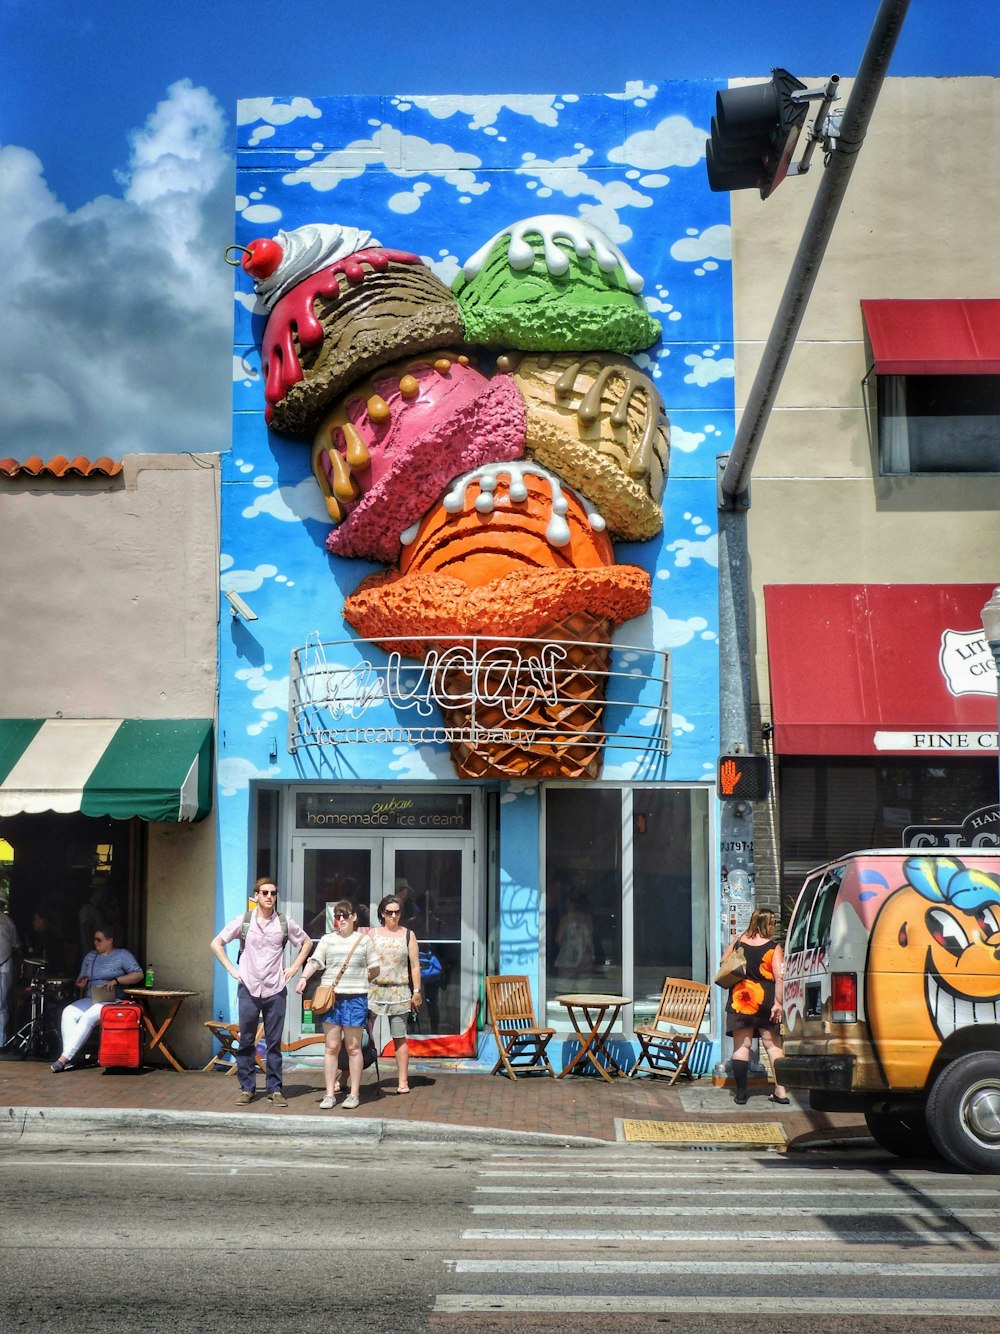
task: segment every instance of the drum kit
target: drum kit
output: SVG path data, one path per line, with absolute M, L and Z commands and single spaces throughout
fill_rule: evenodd
M 48 1059 L 61 1048 L 60 1017 L 62 1007 L 74 998 L 75 989 L 71 978 L 46 978 L 46 959 L 25 957 L 22 961 L 21 970 L 22 985 L 30 1000 L 30 1011 L 28 1020 L 8 1041 L 6 1049 L 19 1052 L 22 1059 L 31 1058 Z

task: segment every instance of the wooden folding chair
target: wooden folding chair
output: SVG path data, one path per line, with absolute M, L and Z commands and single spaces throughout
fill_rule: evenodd
M 547 1057 L 546 1047 L 556 1031 L 551 1028 L 538 1028 L 536 1021 L 529 980 L 525 975 L 486 976 L 486 994 L 488 1014 L 499 1057 L 490 1074 L 501 1072 L 516 1080 L 515 1070 L 543 1072 L 554 1078 L 555 1072 Z
M 221 1046 L 202 1070 L 206 1071 L 218 1065 L 227 1065 L 227 1072 L 236 1072 L 235 1058 L 239 1043 L 239 1024 L 213 1020 L 204 1020 L 204 1025 Z M 265 1070 L 265 1063 L 255 1048 L 255 1062 L 259 1069 Z M 263 1025 L 259 1025 L 257 1033 L 257 1042 L 263 1037 Z
M 644 1065 L 648 1067 L 648 1072 L 655 1076 L 669 1076 L 669 1083 L 673 1085 L 681 1075 L 693 1080 L 689 1065 L 690 1057 L 701 1026 L 710 995 L 710 986 L 696 981 L 667 977 L 664 982 L 657 1012 L 651 1023 L 637 1026 L 634 1031 L 640 1045 L 640 1054 L 628 1073 L 631 1078 Z M 688 1031 L 678 1031 L 677 1025 Z

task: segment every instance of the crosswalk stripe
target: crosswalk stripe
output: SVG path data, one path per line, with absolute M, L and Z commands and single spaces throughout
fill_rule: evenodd
M 433 1314 L 535 1313 L 562 1314 L 731 1314 L 745 1312 L 758 1320 L 761 1315 L 761 1298 L 740 1298 L 728 1294 L 711 1297 L 673 1297 L 593 1294 L 572 1296 L 528 1296 L 500 1294 L 448 1294 L 436 1296 Z M 968 1299 L 882 1298 L 859 1297 L 837 1297 L 836 1303 L 837 1314 L 911 1316 L 996 1316 L 997 1301 Z M 767 1315 L 772 1324 L 775 1314 L 830 1314 L 831 1298 L 801 1298 L 768 1296 Z
M 698 1217 L 718 1212 L 718 1204 L 710 1203 L 702 1206 L 596 1204 L 586 1212 L 592 1217 L 615 1216 L 642 1217 Z M 579 1205 L 536 1204 L 524 1202 L 510 1205 L 483 1204 L 470 1206 L 472 1214 L 483 1215 L 579 1216 Z M 780 1209 L 783 1217 L 812 1217 L 855 1216 L 858 1211 L 856 1205 L 824 1205 L 818 1206 L 785 1205 Z M 894 1216 L 939 1216 L 931 1202 L 888 1201 Z M 963 1216 L 995 1218 L 1000 1216 L 1000 1209 L 975 1207 L 963 1210 Z
M 645 1241 L 669 1243 L 700 1242 L 771 1242 L 785 1245 L 822 1243 L 828 1247 L 835 1240 L 820 1222 L 820 1230 L 797 1232 L 729 1227 L 719 1229 L 675 1230 L 653 1229 L 519 1229 L 491 1228 L 465 1229 L 461 1239 L 471 1241 L 557 1241 L 636 1242 Z M 970 1231 L 966 1229 L 946 1232 L 921 1228 L 919 1235 L 920 1245 L 997 1243 L 1000 1239 L 1000 1232 Z M 902 1240 L 915 1241 L 913 1226 L 904 1229 L 851 1231 L 847 1238 L 850 1244 L 897 1244 Z
M 476 1185 L 476 1193 L 502 1195 L 515 1194 L 519 1197 L 548 1195 L 569 1196 L 658 1196 L 678 1197 L 697 1196 L 701 1198 L 718 1196 L 726 1201 L 738 1195 L 752 1198 L 773 1197 L 786 1199 L 791 1195 L 812 1194 L 805 1187 L 797 1188 L 791 1184 L 771 1190 L 757 1186 L 741 1188 L 721 1184 L 699 1188 L 678 1188 L 673 1186 L 615 1187 L 573 1186 L 529 1186 L 525 1185 L 503 1186 Z M 867 1199 L 880 1198 L 895 1202 L 901 1197 L 928 1199 L 955 1198 L 967 1203 L 975 1199 L 1000 1201 L 1000 1191 L 975 1191 L 967 1189 L 900 1187 L 890 1184 L 880 1189 L 865 1189 L 846 1186 L 837 1190 L 838 1199 L 861 1198 Z
M 525 1257 L 511 1260 L 452 1260 L 446 1265 L 455 1274 L 568 1275 L 578 1274 L 599 1275 L 732 1275 L 732 1260 L 602 1260 L 532 1259 Z M 899 1262 L 832 1261 L 825 1258 L 813 1261 L 788 1261 L 767 1259 L 766 1275 L 872 1275 L 880 1277 L 992 1278 L 1000 1283 L 1000 1266 L 995 1262 L 977 1262 L 959 1263 L 945 1261 Z

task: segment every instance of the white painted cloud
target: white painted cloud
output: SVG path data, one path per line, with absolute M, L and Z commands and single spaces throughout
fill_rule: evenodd
M 658 630 L 664 637 L 658 642 L 661 648 L 676 649 L 689 643 L 703 631 L 708 628 L 708 623 L 703 617 L 692 617 L 685 620 L 671 618 L 664 613 L 662 625 L 658 626 Z
M 732 260 L 732 244 L 731 227 L 726 224 L 716 224 L 699 233 L 690 234 L 673 243 L 670 250 L 671 256 L 677 261 L 697 263 L 710 258 L 728 261 Z
M 252 204 L 239 211 L 244 220 L 254 224 L 261 225 L 273 224 L 281 220 L 283 215 L 282 210 L 274 206 L 262 204 Z
M 260 378 L 259 372 L 249 363 L 244 355 L 233 355 L 233 380 L 238 382 L 255 381 Z
M 6 451 L 19 457 L 60 454 L 121 457 L 128 452 L 228 451 L 230 441 L 231 273 L 219 260 L 231 236 L 231 162 L 226 146 L 222 111 L 208 92 L 184 80 L 172 85 L 143 127 L 132 134 L 129 167 L 120 174 L 121 196 L 104 195 L 71 212 L 48 190 L 39 158 L 21 147 L 0 148 L 0 227 L 5 253 L 4 321 L 0 321 L 0 361 L 5 367 L 4 393 L 0 396 L 0 435 Z
M 439 121 L 458 115 L 469 116 L 468 129 L 477 130 L 494 125 L 503 109 L 531 119 L 540 124 L 553 127 L 558 124 L 557 95 L 519 95 L 497 96 L 475 95 L 471 96 L 408 96 L 399 98 L 399 103 L 420 108 Z
M 399 746 L 393 748 L 393 754 L 397 757 L 388 763 L 387 768 L 400 778 L 410 780 L 433 778 L 448 780 L 454 780 L 454 770 L 448 749 L 436 749 L 430 746 L 422 746 L 410 748 Z
M 616 210 L 604 204 L 594 205 L 583 203 L 579 205 L 579 215 L 597 227 L 611 240 L 621 246 L 633 238 L 633 230 L 620 220 Z
M 608 156 L 610 161 L 636 167 L 648 171 L 654 171 L 672 166 L 689 167 L 698 163 L 704 156 L 707 131 L 698 128 L 686 117 L 675 115 L 666 118 L 651 130 L 640 131 L 628 137 L 621 146 L 610 150 Z
M 253 592 L 261 587 L 265 579 L 272 578 L 278 573 L 277 567 L 270 564 L 261 564 L 253 570 L 228 568 L 219 582 L 223 593 L 231 591 L 239 593 Z
M 715 533 L 699 541 L 683 538 L 671 542 L 666 549 L 675 555 L 675 566 L 679 568 L 687 567 L 695 560 L 704 560 L 709 566 L 718 567 L 718 539 Z M 703 622 L 701 629 L 707 628 Z
M 237 757 L 229 757 L 219 761 L 216 770 L 221 796 L 234 796 L 237 792 L 247 789 L 250 781 L 269 778 L 280 774 L 279 766 L 270 766 L 265 769 L 260 769 L 248 759 Z
M 235 679 L 243 682 L 254 695 L 252 706 L 259 711 L 276 710 L 287 713 L 288 701 L 289 679 L 287 675 L 279 678 L 272 678 L 269 674 L 273 669 L 269 662 L 260 667 L 248 667 L 237 669 L 234 674 Z
M 616 210 L 627 206 L 646 208 L 652 205 L 652 198 L 635 190 L 628 182 L 589 176 L 579 168 L 593 157 L 593 149 L 580 147 L 577 151 L 564 157 L 548 160 L 536 156 L 532 153 L 525 154 L 521 166 L 514 169 L 517 174 L 527 176 L 537 181 L 543 189 L 538 190 L 537 198 L 549 197 L 544 192 L 561 194 L 569 198 L 576 198 L 582 195 L 592 196 L 601 204 Z
M 330 518 L 317 484 L 311 475 L 293 486 L 282 486 L 256 497 L 251 505 L 243 509 L 242 516 L 247 519 L 252 519 L 263 513 L 283 522 L 298 522 L 311 519 L 329 525 Z
M 416 136 L 402 134 L 393 126 L 383 123 L 373 137 L 353 141 L 344 148 L 330 153 L 307 166 L 285 175 L 282 179 L 287 185 L 306 184 L 323 193 L 333 190 L 340 182 L 362 175 L 368 162 L 379 162 L 391 175 L 411 179 L 428 171 L 461 191 L 474 195 L 486 193 L 490 185 L 478 181 L 473 169 L 481 166 L 481 159 L 474 154 L 458 151 L 449 144 L 435 142 Z
M 685 453 L 693 453 L 706 438 L 704 432 L 690 432 L 671 422 L 670 429 L 670 441 L 671 449 L 677 449 Z
M 608 97 L 614 100 L 638 101 L 641 105 L 656 96 L 658 89 L 657 85 L 645 85 L 640 81 L 627 81 L 623 93 L 607 93 Z
M 734 377 L 735 368 L 733 358 L 720 358 L 690 354 L 684 358 L 684 363 L 692 368 L 690 373 L 684 376 L 684 382 L 696 384 L 700 387 L 705 387 L 721 379 Z
M 285 125 L 301 117 L 316 119 L 321 118 L 322 112 L 308 98 L 298 97 L 282 100 L 269 97 L 240 99 L 237 104 L 237 125 L 252 124 L 258 120 L 263 121 L 272 126 Z

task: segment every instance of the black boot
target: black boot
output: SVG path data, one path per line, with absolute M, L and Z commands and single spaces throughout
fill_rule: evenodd
M 747 1086 L 748 1082 L 748 1062 L 744 1060 L 739 1060 L 734 1057 L 731 1062 L 733 1075 L 736 1087 L 735 1101 L 736 1105 L 745 1105 L 748 1100 Z

